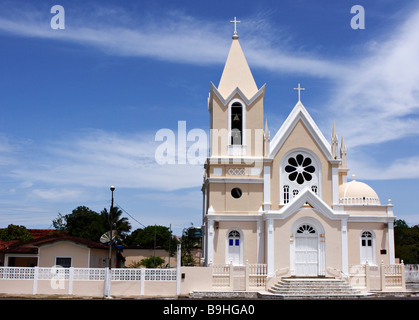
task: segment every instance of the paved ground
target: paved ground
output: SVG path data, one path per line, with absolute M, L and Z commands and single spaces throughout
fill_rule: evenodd
M 215 295 L 193 298 L 186 296 L 161 297 L 145 296 L 142 297 L 138 296 L 119 296 L 110 298 L 102 296 L 80 296 L 58 295 L 34 295 L 0 294 L 0 300 L 83 300 L 87 301 L 102 300 L 248 300 L 265 300 L 265 299 L 258 297 L 256 293 L 250 295 L 245 293 L 241 294 L 238 292 L 226 292 Z M 298 299 L 299 300 L 419 300 L 419 291 L 410 291 L 406 292 L 382 292 L 371 295 L 359 296 L 352 298 L 347 298 L 343 299 L 331 297 L 327 298 L 308 298 Z M 297 300 L 297 299 L 288 299 L 291 300 Z

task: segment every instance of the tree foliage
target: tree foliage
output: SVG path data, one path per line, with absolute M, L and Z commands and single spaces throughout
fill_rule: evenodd
M 155 246 L 169 251 L 169 239 L 170 241 L 170 253 L 172 256 L 176 249 L 176 245 L 180 242 L 173 236 L 171 231 L 168 227 L 162 226 L 148 226 L 142 229 L 140 228 L 134 231 L 126 238 L 125 243 L 131 246 L 138 246 L 142 248 L 146 248 L 151 249 Z
M 182 265 L 194 265 L 196 262 L 193 256 L 192 250 L 201 246 L 200 243 L 200 238 L 195 236 L 195 230 L 197 229 L 192 226 L 188 228 L 184 228 L 181 240 L 181 249 L 182 249 L 181 253 Z
M 33 238 L 32 234 L 23 226 L 13 225 L 14 224 L 9 224 L 7 228 L 0 230 L 0 240 L 5 241 L 10 241 L 14 240 L 27 241 L 34 239 Z
M 107 209 L 105 208 L 100 214 L 84 206 L 80 206 L 73 210 L 71 214 L 63 215 L 59 214 L 57 218 L 53 222 L 53 226 L 58 230 L 64 231 L 71 235 L 87 239 L 92 241 L 99 242 L 101 236 L 106 232 L 110 230 L 109 214 Z M 113 207 L 112 215 L 113 229 L 117 231 L 119 236 L 123 238 L 129 232 L 131 228 L 127 218 L 121 217 L 122 212 L 118 207 Z
M 117 231 L 118 236 L 123 239 L 127 236 L 131 229 L 131 225 L 126 217 L 121 217 L 123 212 L 117 207 L 113 207 L 112 210 L 112 223 L 113 221 L 112 229 Z M 105 208 L 101 212 L 101 217 L 104 224 L 104 227 L 110 230 L 110 219 L 108 210 Z
M 419 264 L 419 225 L 416 225 L 410 228 L 404 220 L 396 220 L 394 226 L 395 249 L 397 257 L 404 261 L 405 264 Z

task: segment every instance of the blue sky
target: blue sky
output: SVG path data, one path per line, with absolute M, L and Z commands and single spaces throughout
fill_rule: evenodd
M 12 223 L 32 228 L 48 228 L 58 213 L 66 214 L 81 204 L 98 211 L 110 205 L 109 185 L 116 185 L 115 202 L 144 225 L 171 225 L 177 235 L 191 224 L 200 226 L 202 201 L 200 189 L 203 169 L 201 165 L 157 165 L 153 156 L 159 143 L 154 141 L 155 133 L 164 127 L 177 131 L 178 121 L 186 121 L 187 130 L 198 128 L 208 131 L 209 123 L 207 100 L 211 81 L 217 86 L 230 48 L 233 26 L 228 22 L 237 15 L 239 39 L 259 88 L 266 83 L 265 112 L 272 138 L 298 100 L 294 88 L 300 82 L 306 89 L 302 94 L 302 101 L 328 140 L 335 120 L 339 137 L 344 134 L 347 147 L 349 172 L 375 189 L 384 204 L 391 198 L 396 216 L 412 224 L 419 224 L 419 210 L 415 203 L 419 181 L 419 7 L 415 1 L 311 1 L 307 0 L 263 1 L 53 1 L 0 1 L 0 228 Z M 351 29 L 351 6 L 361 4 L 365 10 L 365 30 Z M 51 7 L 58 4 L 65 8 L 65 30 L 51 29 Z M 130 218 L 133 230 L 142 226 Z

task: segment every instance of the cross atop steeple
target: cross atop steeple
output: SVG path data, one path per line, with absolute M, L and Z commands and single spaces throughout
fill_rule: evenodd
M 298 83 L 298 88 L 295 88 L 293 89 L 298 91 L 298 101 L 301 101 L 300 97 L 300 93 L 302 89 L 304 92 L 305 88 L 301 88 L 300 85 L 300 83 Z
M 237 30 L 237 23 L 241 23 L 240 22 L 239 20 L 238 22 L 235 16 L 234 20 L 230 21 L 230 23 L 234 23 L 234 32 L 233 39 L 238 39 Z

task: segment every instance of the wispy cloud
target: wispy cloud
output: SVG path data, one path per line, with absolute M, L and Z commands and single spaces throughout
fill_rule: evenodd
M 181 12 L 161 12 L 158 19 L 148 16 L 141 17 L 141 20 L 120 8 L 107 7 L 102 6 L 91 11 L 90 16 L 83 13 L 73 13 L 71 22 L 67 22 L 66 30 L 52 30 L 46 20 L 51 17 L 43 15 L 37 8 L 31 8 L 30 13 L 22 14 L 23 7 L 20 11 L 0 15 L 0 31 L 27 37 L 32 37 L 71 42 L 96 48 L 113 55 L 147 57 L 180 63 L 196 64 L 203 65 L 224 63 L 231 40 L 224 35 L 231 34 L 231 26 L 215 21 L 196 19 Z M 271 41 L 261 35 L 261 28 L 265 30 L 271 27 L 263 14 L 257 14 L 252 17 L 248 17 L 247 22 L 241 29 L 246 36 L 247 47 L 246 54 L 253 67 L 260 67 L 271 71 L 297 72 L 315 76 L 335 77 L 349 69 L 344 64 L 340 64 L 313 55 L 296 53 L 291 47 L 288 52 L 273 45 Z M 156 22 L 164 19 L 164 23 Z
M 154 135 L 141 134 L 128 136 L 119 135 L 102 131 L 91 131 L 56 141 L 47 145 L 39 146 L 39 157 L 20 165 L 10 171 L 10 176 L 19 181 L 32 182 L 33 192 L 42 198 L 53 200 L 63 200 L 67 196 L 76 196 L 79 191 L 72 188 L 76 185 L 80 188 L 89 187 L 97 187 L 101 188 L 110 184 L 114 184 L 121 188 L 144 188 L 162 190 L 172 190 L 197 186 L 202 182 L 202 166 L 185 164 L 159 165 L 155 160 L 155 150 L 159 143 L 154 141 Z M 40 184 L 50 186 L 47 188 L 36 187 Z M 65 185 L 70 187 L 63 189 L 59 185 Z
M 273 42 L 263 35 L 273 27 L 263 15 L 250 16 L 247 23 L 240 26 L 246 36 L 246 55 L 252 68 L 260 68 L 275 72 L 292 72 L 314 77 L 321 77 L 334 81 L 336 89 L 327 89 L 321 94 L 328 94 L 330 98 L 325 98 L 326 117 L 329 122 L 336 120 L 339 132 L 344 134 L 349 148 L 378 144 L 419 134 L 419 68 L 415 68 L 419 54 L 419 11 L 416 7 L 398 28 L 389 31 L 373 44 L 365 44 L 364 58 L 345 60 L 332 60 L 311 52 L 302 52 L 294 50 L 280 30 L 275 30 L 282 43 Z M 132 13 L 118 7 L 102 6 L 86 13 L 73 14 L 71 22 L 67 19 L 66 30 L 52 30 L 49 26 L 50 16 L 43 14 L 39 9 L 22 7 L 14 12 L 4 11 L 0 14 L 0 31 L 21 36 L 70 42 L 97 49 L 113 55 L 144 57 L 182 63 L 205 65 L 210 64 L 224 64 L 230 41 L 225 35 L 231 33 L 231 26 L 220 27 L 219 21 L 199 20 L 180 12 L 163 12 L 165 24 L 157 23 L 152 15 L 145 15 L 138 20 Z M 70 143 L 70 149 L 54 147 L 46 151 L 61 161 L 44 165 L 39 164 L 38 170 L 21 168 L 13 171 L 16 176 L 57 183 L 70 181 L 84 185 L 108 184 L 111 178 L 117 179 L 119 183 L 135 187 L 150 187 L 172 189 L 190 186 L 197 183 L 197 178 L 192 179 L 191 169 L 184 165 L 180 169 L 167 166 L 157 166 L 150 155 L 155 151 L 150 144 L 140 137 L 113 137 L 100 134 L 84 140 L 78 139 Z M 406 161 L 415 163 L 416 155 L 410 158 L 396 160 L 393 165 L 376 173 L 376 177 L 387 170 L 394 170 L 398 164 Z M 76 156 L 78 151 L 84 158 Z
M 341 132 L 350 137 L 350 143 L 352 147 L 364 145 L 378 144 L 384 142 L 419 134 L 419 69 L 417 65 L 419 54 L 419 10 L 415 11 L 399 28 L 393 30 L 386 40 L 376 43 L 373 49 L 367 53 L 365 58 L 352 64 L 353 71 L 341 77 L 329 103 L 332 114 L 338 123 Z
M 396 159 L 393 162 L 386 166 L 367 156 L 363 156 L 359 157 L 355 156 L 350 162 L 351 172 L 362 180 L 381 180 L 404 179 L 419 179 L 419 156 Z

